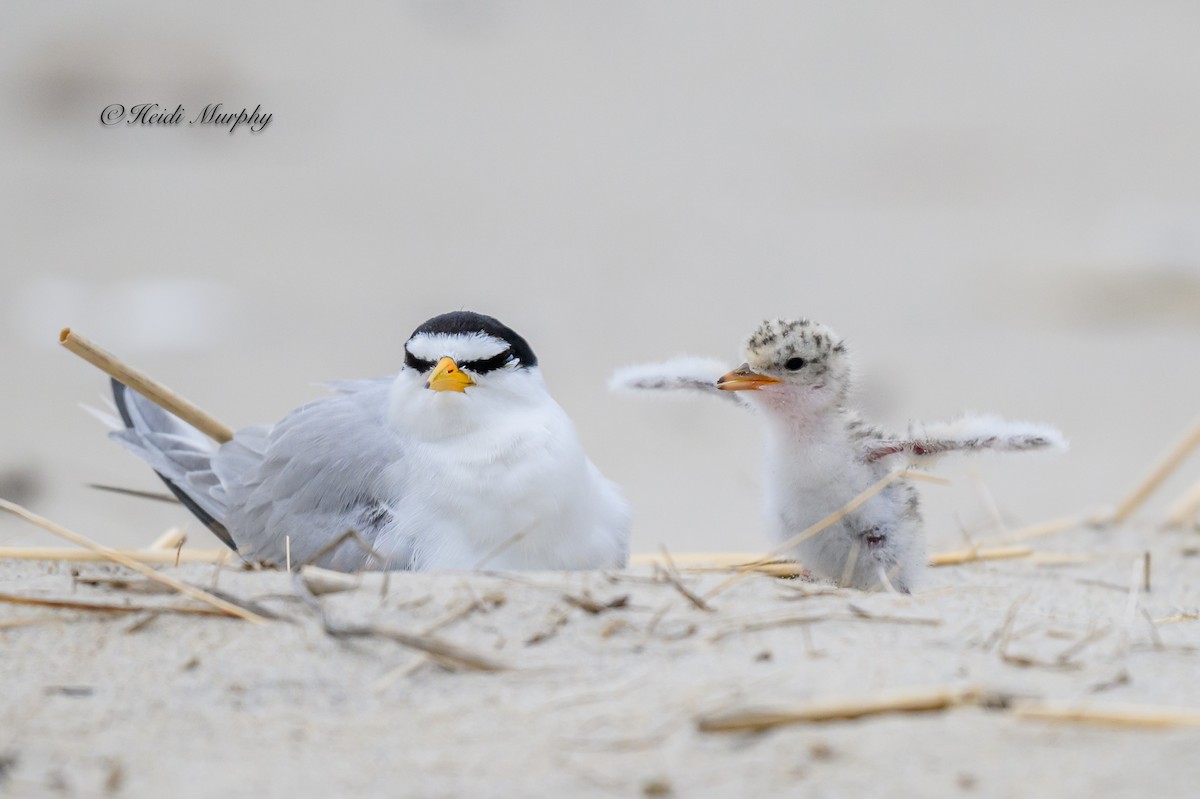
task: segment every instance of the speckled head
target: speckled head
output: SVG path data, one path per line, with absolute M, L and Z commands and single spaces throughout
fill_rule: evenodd
M 822 324 L 805 319 L 793 320 L 765 320 L 747 340 L 743 350 L 745 364 L 717 381 L 722 390 L 762 392 L 779 398 L 840 401 L 849 389 L 852 371 L 850 359 L 843 341 L 835 332 Z

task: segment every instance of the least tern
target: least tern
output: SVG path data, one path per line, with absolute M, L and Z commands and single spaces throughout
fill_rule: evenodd
M 403 366 L 396 377 L 334 383 L 335 394 L 303 405 L 273 425 L 244 428 L 219 448 L 197 430 L 114 380 L 114 397 L 125 428 L 109 434 L 152 466 L 196 516 L 248 561 L 278 565 L 312 563 L 335 569 L 580 569 L 622 567 L 627 560 L 630 511 L 620 492 L 587 458 L 570 419 L 549 394 L 532 349 L 522 337 L 492 317 L 462 310 L 433 317 L 418 327 L 403 346 Z
M 765 487 L 765 520 L 774 538 L 782 543 L 820 522 L 907 462 L 925 462 L 952 451 L 1066 448 L 1059 430 L 1047 425 L 1006 421 L 993 416 L 966 416 L 951 423 L 911 424 L 908 436 L 887 436 L 848 407 L 853 370 L 845 342 L 827 326 L 803 319 L 764 321 L 743 346 L 744 363 L 730 371 L 718 361 L 694 358 L 628 367 L 615 373 L 610 385 L 616 390 L 693 391 L 736 398 L 759 413 L 766 430 Z M 908 593 L 926 564 L 917 492 L 907 480 L 898 479 L 834 524 L 795 546 L 795 556 L 812 572 L 846 586 L 867 589 L 889 585 Z

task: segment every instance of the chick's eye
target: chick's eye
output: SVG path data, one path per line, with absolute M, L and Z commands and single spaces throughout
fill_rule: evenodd
M 803 368 L 806 364 L 805 358 L 793 357 L 786 362 L 785 366 L 788 370 L 797 371 Z

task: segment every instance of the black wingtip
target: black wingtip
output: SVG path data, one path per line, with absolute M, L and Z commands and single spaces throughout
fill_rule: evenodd
M 131 416 L 128 409 L 126 395 L 127 387 L 115 378 L 110 378 L 111 385 L 115 404 L 122 419 L 127 428 L 133 428 L 133 424 Z
M 187 494 L 168 478 L 156 472 L 168 488 L 180 501 L 190 511 L 218 538 L 233 551 L 237 552 L 238 548 L 225 526 L 205 511 L 190 498 Z
M 239 549 L 225 526 L 202 508 L 187 494 L 170 479 L 156 471 L 156 473 L 168 488 L 191 513 L 195 516 L 223 543 L 235 552 Z M 134 424 L 128 406 L 128 400 L 126 394 L 128 388 L 115 378 L 111 378 L 111 383 L 115 404 L 122 419 L 127 428 L 133 428 Z

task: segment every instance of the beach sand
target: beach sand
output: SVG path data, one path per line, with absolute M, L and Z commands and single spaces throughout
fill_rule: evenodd
M 711 598 L 711 610 L 700 609 L 647 565 L 619 573 L 365 574 L 352 589 L 309 598 L 289 574 L 195 564 L 164 571 L 279 617 L 265 623 L 160 610 L 203 606 L 172 593 L 146 592 L 146 579 L 107 563 L 0 562 L 0 594 L 130 607 L 109 613 L 0 603 L 0 796 L 764 796 L 778 792 L 816 796 L 1188 796 L 1200 779 L 1200 726 L 1145 728 L 1026 718 L 1038 706 L 1200 713 L 1200 554 L 1194 534 L 1126 526 L 1116 530 L 1083 528 L 1030 542 L 1034 556 L 932 569 L 914 595 L 869 594 L 752 573 Z M 935 711 L 791 724 L 760 732 L 702 732 L 699 721 L 754 710 L 780 710 L 845 699 L 853 703 L 903 694 L 969 690 L 989 698 Z M 397 631 L 453 648 L 454 661 L 439 660 L 387 636 Z M 682 581 L 702 595 L 729 576 L 683 571 Z M 1145 587 L 1144 552 L 1151 552 L 1149 590 Z

